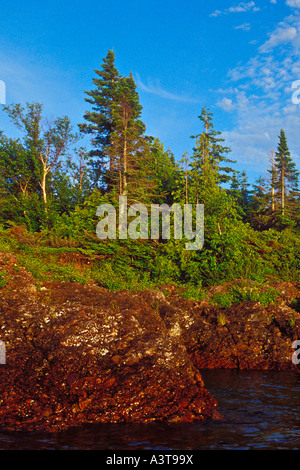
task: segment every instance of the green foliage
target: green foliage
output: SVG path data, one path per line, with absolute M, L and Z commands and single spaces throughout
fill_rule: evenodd
M 206 294 L 205 290 L 202 289 L 202 287 L 201 283 L 198 285 L 187 285 L 187 286 L 182 294 L 182 297 L 196 301 L 200 301 L 205 299 L 207 294 Z
M 108 262 L 104 262 L 94 268 L 91 274 L 92 278 L 100 285 L 112 291 L 123 290 L 127 289 L 130 290 L 141 290 L 154 288 L 154 283 L 150 279 L 149 273 L 145 272 L 139 272 L 131 266 L 123 266 L 113 265 Z
M 3 108 L 21 132 L 21 139 L 11 139 L 0 132 L 0 251 L 15 253 L 21 263 L 29 269 L 37 280 L 53 279 L 84 283 L 93 280 L 110 289 L 136 289 L 173 284 L 186 287 L 182 296 L 196 300 L 202 299 L 205 294 L 205 287 L 241 278 L 260 283 L 271 278 L 298 281 L 300 266 L 300 199 L 298 189 L 298 173 L 290 155 L 285 134 L 281 131 L 277 150 L 270 173 L 272 182 L 259 178 L 250 191 L 246 173 L 233 170 L 228 156 L 230 149 L 226 147 L 220 131 L 215 130 L 211 113 L 204 107 L 199 117 L 203 128 L 196 137 L 192 157 L 185 154 L 177 163 L 170 149 L 166 150 L 159 139 L 145 135 L 145 126 L 140 119 L 142 109 L 133 76 L 121 77 L 115 65 L 115 55 L 109 50 L 93 81 L 94 89 L 86 93 L 86 100 L 92 108 L 84 114 L 85 123 L 79 125 L 82 134 L 92 137 L 91 149 L 72 147 L 78 139 L 67 116 L 55 119 L 50 125 L 43 116 L 43 106 L 38 103 L 16 104 Z M 204 204 L 205 218 L 205 238 L 203 250 L 186 251 L 185 240 L 117 240 L 99 240 L 95 232 L 99 219 L 96 215 L 97 207 L 103 203 L 113 204 L 118 213 L 118 195 L 128 195 L 128 203 L 159 204 Z M 273 301 L 274 292 L 238 288 L 213 299 L 225 307 L 237 301 L 257 299 L 264 304 Z M 68 252 L 85 255 L 92 264 L 80 269 L 74 263 L 62 264 L 59 255 Z
M 102 66 L 100 70 L 95 70 L 96 76 L 93 80 L 95 88 L 90 91 L 86 91 L 87 98 L 84 98 L 86 102 L 92 105 L 92 109 L 85 112 L 84 116 L 85 122 L 78 125 L 82 133 L 93 136 L 92 145 L 93 149 L 89 152 L 90 160 L 90 167 L 92 174 L 92 179 L 94 187 L 100 187 L 103 183 L 103 178 L 106 172 L 104 166 L 109 161 L 109 171 L 113 169 L 114 164 L 110 149 L 112 142 L 112 134 L 114 131 L 114 127 L 112 115 L 112 111 L 116 89 L 119 77 L 119 73 L 115 65 L 115 56 L 113 51 L 109 50 L 106 57 L 103 60 Z M 107 184 L 110 184 L 110 177 L 108 176 Z
M 221 308 L 230 308 L 233 304 L 245 302 L 250 301 L 260 302 L 262 306 L 266 307 L 265 306 L 276 303 L 279 294 L 277 290 L 271 287 L 265 289 L 261 285 L 257 285 L 250 286 L 241 286 L 235 285 L 231 287 L 228 291 L 215 293 L 209 302 L 212 304 L 217 304 Z
M 0 289 L 6 286 L 8 281 L 7 273 L 4 271 L 0 271 Z

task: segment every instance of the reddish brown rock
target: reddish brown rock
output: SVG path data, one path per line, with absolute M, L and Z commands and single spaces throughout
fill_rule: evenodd
M 37 289 L 31 275 L 18 264 L 14 256 L 0 253 L 0 340 L 6 343 L 6 364 L 0 364 L 0 427 L 14 430 L 41 430 L 54 431 L 84 423 L 117 422 L 182 421 L 186 422 L 220 418 L 215 400 L 205 388 L 199 368 L 220 368 L 298 370 L 291 359 L 293 353 L 292 342 L 300 338 L 300 314 L 290 307 L 290 303 L 300 298 L 300 293 L 296 284 L 282 282 L 278 287 L 282 297 L 276 305 L 264 307 L 258 302 L 245 302 L 224 310 L 210 304 L 208 300 L 197 302 L 185 299 L 172 286 L 164 291 L 123 292 L 113 293 L 95 285 L 85 285 L 74 283 L 46 282 Z M 225 286 L 214 286 L 215 291 Z
M 289 306 L 289 302 L 293 299 L 300 298 L 300 292 L 295 285 L 286 284 L 282 299 L 278 303 L 264 307 L 258 302 L 245 302 L 233 305 L 227 309 L 222 309 L 210 304 L 206 301 L 196 302 L 185 299 L 175 293 L 163 298 L 162 296 L 158 297 L 158 309 L 171 335 L 174 335 L 185 344 L 188 352 L 197 368 L 201 369 L 206 368 L 262 369 L 277 370 L 299 370 L 292 361 L 293 350 L 292 345 L 294 341 L 300 339 L 300 314 Z
M 113 293 L 93 285 L 51 282 L 45 283 L 40 290 L 36 289 L 31 275 L 18 265 L 14 256 L 0 253 L 0 271 L 6 273 L 7 284 L 0 289 L 0 301 L 1 339 L 6 344 L 6 364 L 0 365 L 0 426 L 7 429 L 26 430 L 57 430 L 84 423 L 113 422 L 185 421 L 202 420 L 216 416 L 216 402 L 204 387 L 201 376 L 191 361 L 183 344 L 169 332 L 163 320 L 143 295 L 125 292 Z

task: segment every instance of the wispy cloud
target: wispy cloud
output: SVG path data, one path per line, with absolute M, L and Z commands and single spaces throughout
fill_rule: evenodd
M 289 6 L 293 8 L 300 8 L 300 0 L 287 0 L 286 3 Z
M 299 31 L 296 27 L 286 23 L 282 22 L 278 26 L 274 32 L 272 32 L 269 38 L 260 48 L 260 52 L 268 52 L 272 49 L 280 45 L 292 42 L 297 36 Z
M 199 103 L 200 101 L 199 99 L 195 98 L 185 95 L 179 94 L 175 94 L 164 89 L 162 87 L 159 80 L 149 81 L 146 83 L 143 82 L 138 74 L 136 74 L 136 78 L 137 86 L 143 91 L 160 97 L 161 98 L 169 100 L 176 101 L 191 103 Z
M 235 30 L 237 30 L 250 31 L 251 27 L 250 23 L 244 23 L 242 24 L 241 24 L 237 26 L 234 27 Z
M 224 110 L 232 112 L 236 123 L 232 130 L 223 133 L 226 142 L 233 151 L 232 157 L 236 159 L 254 174 L 259 170 L 263 176 L 266 172 L 271 148 L 277 146 L 279 133 L 281 128 L 285 129 L 290 149 L 296 164 L 300 166 L 299 132 L 300 124 L 300 106 L 292 103 L 292 82 L 300 79 L 300 11 L 295 11 L 274 27 L 266 41 L 257 49 L 257 53 L 246 62 L 231 69 L 228 74 L 228 87 L 216 91 L 221 97 L 216 104 Z M 300 9 L 300 0 L 286 0 L 289 5 Z
M 252 12 L 260 11 L 260 8 L 256 6 L 255 1 L 251 1 L 246 3 L 242 2 L 235 6 L 230 7 L 222 11 L 220 10 L 216 10 L 212 13 L 210 15 L 211 17 L 215 17 L 219 16 L 223 14 L 225 15 L 233 13 Z
M 234 108 L 233 100 L 229 98 L 225 97 L 223 99 L 218 102 L 217 101 L 217 106 L 224 110 L 225 111 L 232 111 Z

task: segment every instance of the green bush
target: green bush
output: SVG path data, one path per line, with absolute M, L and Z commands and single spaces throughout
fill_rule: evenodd
M 202 288 L 201 282 L 198 286 L 190 285 L 188 285 L 182 294 L 182 297 L 193 300 L 198 301 L 204 300 L 205 299 L 207 294 L 206 293 Z
M 0 271 L 0 289 L 6 286 L 8 281 L 8 277 L 6 272 L 4 271 Z
M 210 301 L 211 304 L 215 303 L 221 308 L 230 308 L 233 304 L 242 302 L 251 301 L 260 302 L 262 306 L 266 307 L 265 306 L 276 303 L 279 294 L 277 290 L 273 288 L 269 287 L 265 289 L 259 286 L 251 286 L 253 287 L 245 286 L 232 286 L 228 292 L 216 293 L 213 296 Z

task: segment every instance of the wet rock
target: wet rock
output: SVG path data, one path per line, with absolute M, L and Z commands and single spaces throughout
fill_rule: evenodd
M 0 290 L 0 338 L 6 344 L 6 364 L 0 364 L 0 427 L 13 430 L 57 430 L 85 423 L 114 422 L 138 422 L 161 421 L 181 422 L 200 421 L 218 416 L 216 401 L 205 388 L 200 374 L 188 356 L 185 346 L 176 335 L 170 333 L 164 321 L 147 295 L 124 292 L 113 293 L 94 285 L 84 285 L 72 283 L 47 282 L 37 291 L 32 277 L 25 269 L 19 266 L 14 256 L 0 253 L 0 269 L 5 279 Z
M 258 302 L 245 302 L 237 304 L 227 309 L 222 309 L 205 302 L 196 302 L 185 299 L 176 294 L 168 296 L 165 301 L 160 300 L 159 311 L 171 335 L 174 335 L 185 344 L 188 352 L 197 368 L 201 369 L 206 368 L 266 369 L 273 370 L 298 370 L 292 360 L 293 351 L 292 346 L 293 341 L 300 339 L 300 314 L 288 305 L 291 298 L 287 291 L 288 298 L 280 303 L 264 307 Z M 293 285 L 293 299 L 300 293 Z
M 75 283 L 45 282 L 37 289 L 32 276 L 9 254 L 0 253 L 0 339 L 6 346 L 6 364 L 0 364 L 0 427 L 13 430 L 42 430 L 53 431 L 86 423 L 148 422 L 153 421 L 188 422 L 208 419 L 220 419 L 216 401 L 206 389 L 199 368 L 220 368 L 298 370 L 292 361 L 292 343 L 300 338 L 299 290 L 296 284 L 280 282 L 281 302 L 264 308 L 259 302 L 244 302 L 223 310 L 210 304 L 208 300 L 197 302 L 183 298 L 176 287 L 170 286 L 162 290 L 135 292 L 111 292 L 94 284 L 84 285 Z M 213 291 L 221 290 L 225 286 L 214 286 Z

